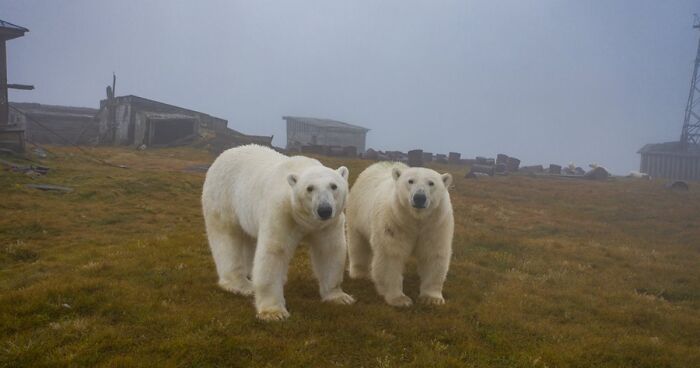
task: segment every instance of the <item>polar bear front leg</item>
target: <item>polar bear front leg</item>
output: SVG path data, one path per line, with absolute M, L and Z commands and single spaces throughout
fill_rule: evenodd
M 289 317 L 289 313 L 286 308 L 283 290 L 287 275 L 289 263 L 292 257 L 297 244 L 296 239 L 278 239 L 273 236 L 264 235 L 259 237 L 253 264 L 253 274 L 252 279 L 254 287 L 255 302 L 257 313 L 257 318 L 267 321 L 283 320 Z
M 320 294 L 322 301 L 326 301 L 338 304 L 351 304 L 355 302 L 354 298 L 343 291 L 341 287 L 347 255 L 347 248 L 344 233 L 344 219 L 339 219 L 339 223 L 324 230 L 322 232 L 311 237 L 310 252 L 310 256 L 313 269 L 319 283 Z
M 371 267 L 371 276 L 378 293 L 383 296 L 386 302 L 390 305 L 398 307 L 406 307 L 412 305 L 412 299 L 403 293 L 403 276 L 404 266 L 408 255 L 405 252 L 402 246 L 401 240 L 393 236 L 387 236 L 383 233 L 372 235 L 371 243 L 373 250 L 373 255 Z
M 419 299 L 423 304 L 434 305 L 441 305 L 445 303 L 442 293 L 443 285 L 445 281 L 449 266 L 451 255 L 451 236 L 440 234 L 431 239 L 419 244 L 416 250 L 417 262 L 417 271 L 421 282 Z

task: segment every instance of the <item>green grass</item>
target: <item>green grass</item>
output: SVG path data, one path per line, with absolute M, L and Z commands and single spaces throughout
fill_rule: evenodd
M 445 287 L 445 307 L 416 306 L 400 310 L 388 306 L 377 296 L 370 282 L 347 280 L 343 288 L 359 300 L 353 307 L 321 304 L 304 247 L 298 249 L 285 291 L 291 318 L 282 324 L 257 322 L 251 300 L 220 291 L 204 232 L 199 199 L 204 174 L 184 170 L 213 160 L 205 151 L 186 148 L 138 151 L 114 148 L 89 149 L 93 154 L 130 169 L 100 165 L 70 148 L 51 148 L 57 155 L 41 161 L 53 170 L 45 177 L 34 179 L 18 173 L 0 172 L 0 367 L 34 366 L 178 366 L 187 367 L 300 366 L 394 367 L 398 366 L 511 367 L 700 367 L 700 188 L 694 183 L 687 194 L 665 191 L 663 183 L 620 179 L 603 183 L 510 176 L 465 181 L 463 167 L 438 166 L 438 171 L 451 171 L 456 178 L 452 194 L 456 224 L 454 257 Z M 348 165 L 352 181 L 370 161 L 321 158 L 330 166 Z M 73 193 L 43 192 L 23 187 L 30 181 L 74 187 Z M 413 263 L 406 274 L 406 294 L 416 298 L 418 281 Z

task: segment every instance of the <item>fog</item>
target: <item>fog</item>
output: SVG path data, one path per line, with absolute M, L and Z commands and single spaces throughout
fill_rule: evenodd
M 10 101 L 97 107 L 114 72 L 117 76 L 116 95 L 133 94 L 204 112 L 229 120 L 229 127 L 249 134 L 274 135 L 274 145 L 285 146 L 284 115 L 326 117 L 369 127 L 367 147 L 405 151 L 417 147 L 432 152 L 458 151 L 465 157 L 492 156 L 501 152 L 520 158 L 525 165 L 574 162 L 583 167 L 595 162 L 621 174 L 639 168 L 638 148 L 648 143 L 679 139 L 699 32 L 692 29 L 692 14 L 700 11 L 697 1 L 329 1 L 11 1 L 0 2 L 0 18 L 31 29 L 26 37 L 8 42 L 8 82 L 34 84 L 35 91 L 10 91 Z

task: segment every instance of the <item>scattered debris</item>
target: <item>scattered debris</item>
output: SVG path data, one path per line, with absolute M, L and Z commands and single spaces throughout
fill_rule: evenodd
M 456 152 L 449 152 L 448 157 L 448 163 L 451 164 L 460 164 L 461 162 L 461 154 Z
M 594 166 L 593 169 L 583 175 L 585 179 L 596 180 L 607 180 L 610 176 L 609 172 L 604 168 L 601 166 Z
M 508 157 L 508 155 L 498 153 L 496 159 L 496 164 L 506 164 Z
M 495 166 L 495 172 L 501 174 L 507 173 L 507 167 L 505 163 L 497 163 Z
M 32 150 L 32 153 L 38 157 L 42 158 L 46 158 L 48 155 L 46 151 L 42 148 L 41 147 L 37 147 Z
M 412 167 L 421 167 L 424 165 L 423 160 L 423 151 L 420 149 L 416 149 L 414 150 L 408 151 L 408 165 Z
M 665 186 L 668 189 L 676 191 L 689 191 L 689 186 L 687 182 L 680 180 L 676 180 L 678 181 L 672 181 L 667 183 Z
M 506 163 L 507 171 L 512 172 L 517 172 L 519 169 L 521 161 L 515 157 L 511 157 L 509 156 L 506 161 Z
M 495 170 L 494 166 L 479 164 L 475 164 L 473 165 L 472 165 L 469 172 L 465 177 L 469 177 L 469 175 L 474 174 L 482 174 L 490 176 L 494 176 Z
M 73 188 L 47 184 L 26 184 L 25 187 L 46 191 L 55 191 L 68 193 L 73 191 Z
M 552 175 L 561 175 L 562 171 L 562 167 L 560 165 L 554 164 L 550 164 L 548 169 L 548 173 Z
M 339 157 L 357 157 L 357 148 L 353 146 L 342 146 L 320 145 L 305 145 L 300 147 L 300 152 L 303 153 L 316 154 L 328 156 Z
M 378 153 L 378 152 L 371 148 L 370 148 L 364 153 L 363 158 L 373 160 L 377 160 L 379 156 Z
M 637 171 L 631 171 L 628 175 L 627 177 L 632 178 L 645 179 L 650 180 L 651 178 L 649 174 L 644 173 Z
M 487 158 L 479 156 L 477 156 L 476 159 L 476 164 L 483 165 L 494 166 L 495 164 L 495 160 L 492 158 Z
M 542 165 L 533 165 L 531 166 L 525 166 L 521 167 L 519 171 L 529 173 L 543 173 L 544 171 L 544 169 Z
M 0 160 L 0 164 L 10 171 L 15 172 L 23 173 L 30 176 L 40 176 L 45 175 L 51 170 L 47 167 L 35 165 L 31 165 L 29 166 L 17 164 L 4 160 Z
M 488 177 L 489 175 L 485 173 L 470 171 L 465 176 L 465 178 L 470 179 L 477 179 L 481 177 Z

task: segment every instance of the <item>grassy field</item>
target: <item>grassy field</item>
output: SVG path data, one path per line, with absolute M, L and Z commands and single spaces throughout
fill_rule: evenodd
M 291 318 L 284 323 L 257 322 L 251 300 L 218 289 L 214 267 L 205 238 L 199 200 L 204 174 L 186 168 L 210 163 L 214 158 L 204 151 L 186 148 L 138 151 L 112 148 L 89 149 L 92 154 L 129 169 L 100 165 L 73 148 L 51 148 L 56 154 L 41 161 L 53 171 L 37 180 L 18 173 L 0 171 L 0 367 L 83 366 L 175 366 L 182 367 L 297 366 L 396 367 L 401 366 L 512 367 L 700 367 L 700 186 L 693 184 L 689 193 L 667 192 L 660 181 L 615 180 L 599 182 L 510 176 L 465 181 L 463 167 L 436 167 L 456 175 L 452 195 L 456 224 L 453 261 L 445 287 L 446 306 L 397 309 L 385 305 L 368 281 L 345 280 L 344 289 L 359 300 L 352 307 L 321 304 L 304 247 L 297 251 L 285 291 Z M 348 165 L 353 180 L 370 161 L 322 159 L 328 166 Z M 76 188 L 72 193 L 43 192 L 24 187 L 28 183 L 49 183 Z M 405 288 L 408 296 L 417 297 L 418 282 L 413 265 L 408 271 Z

